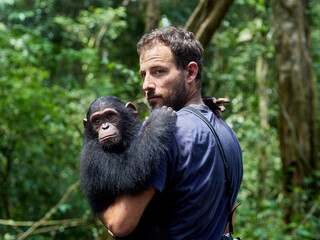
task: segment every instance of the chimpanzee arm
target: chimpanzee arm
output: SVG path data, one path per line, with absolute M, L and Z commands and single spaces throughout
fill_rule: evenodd
M 126 177 L 120 180 L 120 185 L 119 194 L 128 194 L 137 193 L 148 188 L 150 179 L 157 169 L 159 163 L 165 152 L 172 137 L 172 130 L 175 124 L 176 118 L 175 113 L 171 108 L 163 107 L 158 109 L 153 110 L 137 137 L 133 142 L 128 152 L 128 158 L 125 171 L 126 173 Z

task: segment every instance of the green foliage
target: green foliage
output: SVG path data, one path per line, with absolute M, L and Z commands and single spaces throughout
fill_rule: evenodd
M 245 239 L 317 239 L 317 234 L 319 230 L 319 221 L 315 220 L 320 211 L 315 211 L 303 222 L 304 216 L 297 216 L 291 226 L 283 226 L 282 215 L 282 208 L 287 200 L 283 198 L 281 180 L 281 163 L 277 133 L 277 119 L 278 105 L 274 79 L 273 64 L 274 52 L 272 38 L 272 11 L 264 1 L 239 0 L 235 2 L 221 24 L 218 32 L 213 36 L 212 43 L 207 52 L 206 59 L 204 82 L 204 95 L 208 96 L 227 97 L 231 100 L 231 106 L 227 106 L 227 112 L 223 116 L 236 133 L 242 145 L 244 165 L 244 177 L 238 201 L 243 204 L 237 210 L 235 233 Z M 265 90 L 265 96 L 268 102 L 268 126 L 262 130 L 260 126 L 258 89 L 256 73 L 257 57 L 262 55 L 268 66 Z M 263 141 L 263 149 L 267 161 L 264 171 L 265 178 L 263 186 L 259 186 L 259 157 L 258 144 Z M 262 200 L 258 194 L 258 189 L 262 187 L 265 196 Z M 301 189 L 300 194 L 306 197 L 308 193 Z M 302 208 L 306 207 L 302 202 L 297 205 Z M 313 35 L 317 34 L 318 30 L 312 30 Z M 319 47 L 314 46 L 314 52 L 318 51 Z M 314 57 L 316 67 L 319 61 Z M 313 41 L 319 41 L 317 36 Z
M 83 127 L 82 122 L 89 104 L 96 96 L 123 93 L 119 96 L 136 96 L 135 90 L 139 87 L 137 74 L 122 64 L 110 61 L 108 56 L 114 47 L 111 42 L 116 40 L 126 25 L 124 8 L 106 9 L 91 7 L 87 10 L 79 11 L 79 16 L 76 20 L 62 15 L 53 16 L 42 25 L 36 26 L 36 15 L 32 11 L 18 10 L 25 7 L 23 2 L 15 1 L 15 6 L 4 14 L 0 24 L 0 42 L 1 46 L 0 59 L 3 64 L 0 70 L 0 111 L 4 114 L 0 126 L 1 141 L 0 146 L 0 183 L 1 189 L 0 218 L 23 221 L 36 221 L 42 218 L 59 200 L 69 186 L 78 180 L 78 158 L 81 148 Z M 87 203 L 79 188 L 70 196 L 48 220 L 81 218 L 90 220 L 92 216 Z M 57 230 L 52 230 L 50 234 L 34 235 L 29 239 L 51 239 L 53 233 L 58 239 L 69 239 L 67 236 L 74 236 L 70 239 L 84 238 L 93 239 L 102 234 L 100 225 L 90 224 L 85 227 L 67 228 L 61 227 Z M 15 239 L 16 232 L 15 228 L 0 225 L 0 231 L 6 239 Z M 44 34 L 47 31 L 58 32 L 54 37 Z M 110 81 L 115 75 L 120 81 Z M 38 8 L 41 3 L 37 2 L 33 7 Z M 29 227 L 20 227 L 25 231 Z M 1 4 L 0 11 L 5 10 Z
M 145 12 L 136 9 L 145 9 L 141 1 L 65 1 L 55 0 L 35 1 L 7 0 L 0 2 L 0 110 L 2 118 L 0 125 L 0 219 L 10 219 L 22 221 L 36 221 L 42 218 L 61 198 L 70 185 L 78 180 L 78 158 L 81 148 L 83 127 L 82 122 L 89 104 L 95 98 L 102 95 L 115 95 L 125 100 L 137 103 L 142 116 L 148 114 L 138 73 L 138 58 L 135 47 L 138 40 L 143 33 Z M 205 57 L 203 92 L 206 96 L 228 97 L 231 101 L 222 117 L 236 132 L 242 146 L 245 172 L 242 186 L 238 201 L 242 203 L 237 212 L 235 232 L 244 239 L 316 239 L 319 232 L 319 196 L 306 216 L 296 216 L 290 226 L 284 226 L 281 218 L 283 202 L 292 200 L 283 198 L 280 177 L 281 165 L 277 132 L 277 115 L 278 109 L 273 70 L 272 11 L 266 0 L 236 0 L 212 40 Z M 27 239 L 101 239 L 106 234 L 104 228 L 93 220 L 88 205 L 78 187 L 48 220 L 74 219 L 79 218 L 88 221 L 74 227 L 67 227 L 62 224 L 58 228 L 39 234 L 31 235 Z M 160 26 L 173 24 L 183 26 L 197 5 L 197 1 L 171 1 L 164 0 L 161 5 L 162 19 Z M 268 127 L 260 130 L 259 101 L 257 87 L 256 66 L 258 56 L 262 56 L 268 65 L 266 88 L 265 94 L 268 101 Z M 316 78 L 320 77 L 320 48 L 316 43 L 320 41 L 319 18 L 320 9 L 317 0 L 312 0 L 309 15 L 313 23 L 311 30 L 313 60 Z M 257 143 L 262 140 L 267 161 L 265 169 L 264 198 L 259 200 L 258 191 L 261 186 L 258 181 L 259 154 Z M 16 239 L 19 229 L 26 231 L 30 226 L 14 227 L 0 224 L 0 235 L 7 239 Z M 302 200 L 307 194 L 305 190 L 297 188 Z M 312 178 L 305 180 L 311 184 L 317 184 Z M 305 207 L 302 201 L 298 207 Z

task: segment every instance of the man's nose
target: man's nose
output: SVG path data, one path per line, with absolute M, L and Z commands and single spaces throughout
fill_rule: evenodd
M 156 86 L 155 87 L 155 83 L 153 79 L 150 75 L 147 74 L 144 79 L 143 84 L 143 90 L 146 91 L 154 90 Z

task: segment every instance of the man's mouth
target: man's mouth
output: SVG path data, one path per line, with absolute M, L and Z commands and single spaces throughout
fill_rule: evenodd
M 149 99 L 147 100 L 152 100 L 160 97 L 156 96 L 152 96 L 147 98 Z
M 147 98 L 149 101 L 153 99 L 160 98 L 161 96 L 151 94 L 147 94 Z

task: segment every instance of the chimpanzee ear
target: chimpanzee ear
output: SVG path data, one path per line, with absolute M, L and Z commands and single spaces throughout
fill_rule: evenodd
M 87 118 L 83 119 L 83 123 L 84 129 L 86 127 L 87 119 L 85 119 Z
M 134 104 L 130 102 L 129 102 L 127 103 L 126 103 L 125 107 L 127 108 L 131 108 L 129 109 L 133 110 L 134 116 L 137 118 L 138 113 L 136 108 Z

